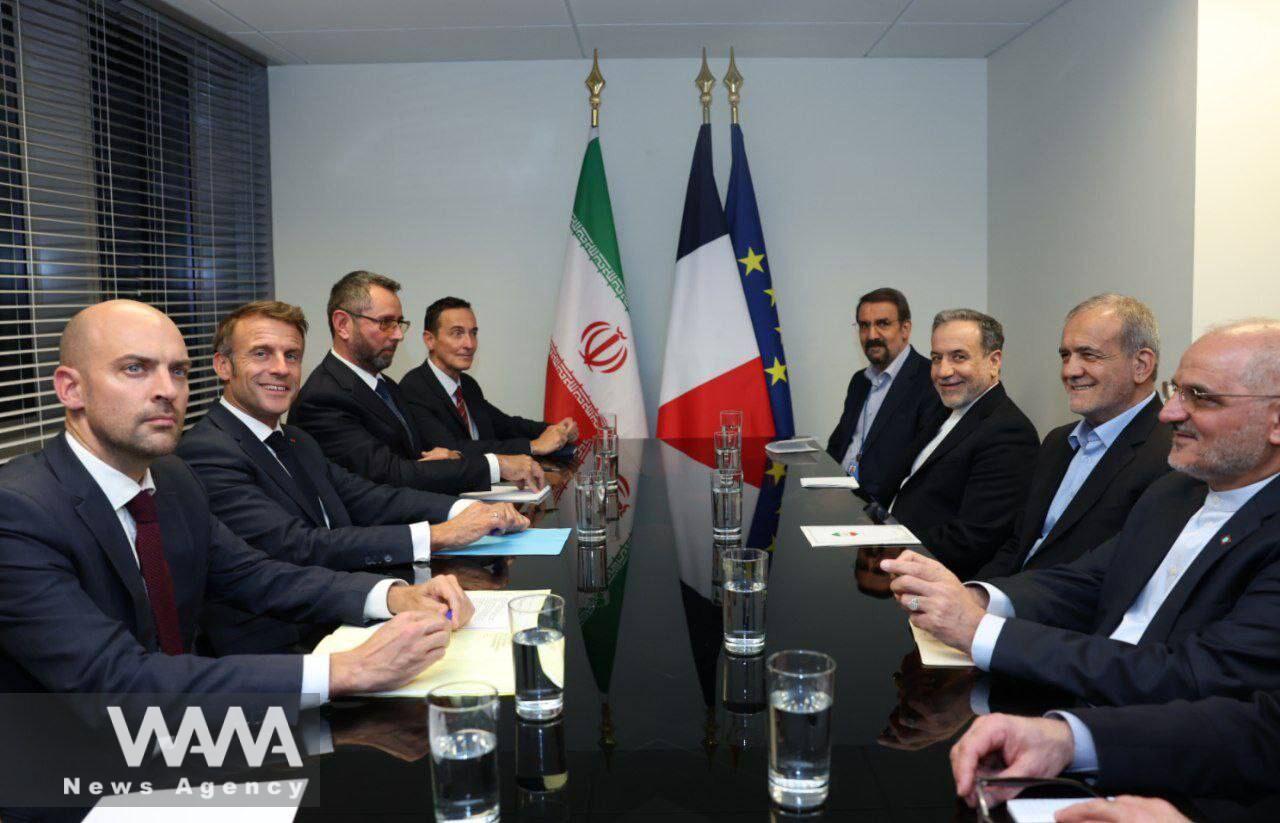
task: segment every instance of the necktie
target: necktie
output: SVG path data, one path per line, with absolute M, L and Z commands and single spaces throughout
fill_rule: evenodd
M 412 447 L 416 449 L 416 442 L 408 423 L 395 402 L 390 392 L 385 379 L 379 375 L 376 382 L 375 392 L 393 414 L 399 421 L 404 429 Z
M 264 441 L 272 450 L 298 486 L 304 497 L 314 504 L 311 514 L 317 522 L 324 523 L 323 510 L 318 491 L 308 475 L 303 469 L 286 437 L 280 430 L 272 432 Z
M 455 400 L 456 407 L 462 421 L 464 429 L 470 437 L 470 424 L 466 406 L 463 397 L 460 385 L 455 391 L 453 396 Z
M 158 520 L 157 509 L 152 492 L 143 490 L 126 504 L 126 508 L 134 519 L 137 527 L 135 547 L 141 571 L 148 595 L 161 651 L 169 655 L 181 655 L 184 650 L 172 579 L 163 550 L 161 530 Z

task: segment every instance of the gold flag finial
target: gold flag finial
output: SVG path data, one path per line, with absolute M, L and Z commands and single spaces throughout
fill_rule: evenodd
M 695 84 L 700 90 L 700 97 L 703 113 L 703 123 L 710 123 L 710 110 L 712 99 L 712 94 L 716 81 L 708 66 L 705 46 L 702 50 L 702 62 L 700 71 L 695 80 Z
M 734 125 L 739 123 L 739 112 L 740 92 L 744 79 L 736 65 L 733 47 L 731 47 L 729 67 L 723 79 L 723 83 L 729 90 L 728 98 L 731 109 L 731 121 Z
M 590 73 L 586 79 L 585 84 L 589 92 L 589 100 L 591 108 L 591 124 L 593 128 L 599 126 L 599 110 L 601 102 L 601 93 L 606 84 L 599 67 L 598 58 L 598 49 L 593 49 L 593 65 Z

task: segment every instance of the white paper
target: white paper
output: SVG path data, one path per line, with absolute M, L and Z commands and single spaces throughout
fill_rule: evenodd
M 771 442 L 765 445 L 765 450 L 770 453 L 781 454 L 801 453 L 805 452 L 820 451 L 821 447 L 816 440 L 811 437 L 801 437 Z
M 550 589 L 522 591 L 502 590 L 493 591 L 485 590 L 467 591 L 467 593 L 476 611 L 470 622 L 461 630 L 500 631 L 510 631 L 508 605 L 512 599 L 528 595 L 550 594 Z
M 486 502 L 506 502 L 515 504 L 540 503 L 546 499 L 550 493 L 551 489 L 549 485 L 537 490 L 521 490 L 512 485 L 497 485 L 486 491 L 465 492 L 459 496 L 464 498 L 480 500 Z
M 853 547 L 887 545 L 895 546 L 906 545 L 919 545 L 920 541 L 903 525 L 834 525 L 832 526 L 801 526 L 801 530 L 813 547 Z
M 920 654 L 922 665 L 926 667 L 951 668 L 959 668 L 974 667 L 975 665 L 970 655 L 944 643 L 929 632 L 912 624 L 908 623 Z
M 843 475 L 828 477 L 807 477 L 801 478 L 801 486 L 805 488 L 830 489 L 858 489 L 859 485 L 855 477 Z
M 1055 813 L 1064 808 L 1084 802 L 1088 802 L 1089 798 L 1052 798 L 1014 799 L 1007 802 L 1007 809 L 1015 823 L 1053 823 Z

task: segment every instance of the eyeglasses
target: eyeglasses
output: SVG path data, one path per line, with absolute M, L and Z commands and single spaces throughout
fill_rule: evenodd
M 1047 786 L 1070 789 L 1081 795 L 1082 800 L 1091 798 L 1099 799 L 1104 796 L 1088 784 L 1068 778 L 1023 778 L 1009 777 L 1005 778 L 985 777 L 977 780 L 976 788 L 978 819 L 984 823 L 991 823 L 993 819 L 991 809 L 1004 799 L 998 800 L 989 793 L 987 789 L 1000 788 L 1015 788 L 1019 790 L 1029 788 Z
M 1221 405 L 1221 398 L 1266 399 L 1280 399 L 1280 395 L 1264 394 L 1222 393 L 1206 392 L 1197 388 L 1179 386 L 1175 381 L 1164 381 L 1161 386 L 1161 397 L 1167 403 L 1177 396 L 1183 406 L 1189 410 L 1193 410 L 1213 405 Z
M 406 333 L 411 325 L 409 321 L 404 319 L 384 318 L 377 318 L 365 315 L 343 308 L 339 309 L 351 316 L 368 320 L 377 324 L 380 330 L 386 333 L 390 333 L 398 326 L 402 333 Z

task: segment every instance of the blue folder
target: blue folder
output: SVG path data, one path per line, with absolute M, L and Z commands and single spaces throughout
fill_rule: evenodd
M 560 554 L 571 532 L 569 528 L 532 528 L 518 533 L 485 537 L 465 547 L 437 551 L 432 554 L 439 556 L 553 556 Z

